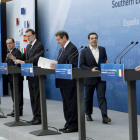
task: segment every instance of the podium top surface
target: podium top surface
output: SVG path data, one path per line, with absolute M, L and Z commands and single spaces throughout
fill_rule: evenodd
M 72 75 L 73 79 L 76 78 L 83 78 L 96 77 L 101 77 L 101 73 L 99 72 L 94 72 L 86 70 L 83 70 L 79 68 L 75 68 L 77 69 L 72 69 Z
M 140 80 L 140 72 L 139 71 L 135 71 L 135 69 L 125 69 L 124 72 L 124 80 L 127 81 L 131 81 Z
M 72 69 L 72 75 L 73 79 L 75 78 L 79 78 L 94 77 L 101 77 L 101 73 L 99 72 L 95 72 L 79 69 L 81 68 L 75 68 L 77 69 Z M 55 74 L 55 70 L 49 69 L 45 69 L 37 67 L 34 67 L 33 72 L 34 70 L 34 75 L 44 75 L 51 74 Z
M 95 72 L 79 69 L 81 68 L 74 68 L 76 69 L 72 69 L 72 75 L 73 79 L 80 78 L 96 77 L 101 77 L 101 73 L 99 72 Z M 124 72 L 124 77 L 125 81 L 131 81 L 140 80 L 140 73 L 139 71 L 135 71 L 135 69 L 125 69 Z M 34 67 L 33 70 L 34 70 L 34 74 L 35 76 L 51 74 L 55 74 L 55 70 L 51 69 L 45 69 L 38 67 Z M 19 74 L 21 73 L 21 69 L 20 67 L 12 66 L 8 66 L 7 70 L 8 72 L 8 74 Z
M 51 69 L 46 69 L 38 67 L 34 67 L 33 69 L 35 77 L 36 76 L 39 75 L 37 76 L 41 75 L 54 74 L 55 74 L 55 70 Z
M 8 66 L 7 69 L 8 74 L 20 74 L 21 72 L 21 68 L 20 67 L 12 66 Z

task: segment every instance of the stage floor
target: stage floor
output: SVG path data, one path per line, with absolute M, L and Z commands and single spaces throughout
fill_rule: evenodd
M 102 124 L 101 112 L 98 108 L 94 108 L 93 122 L 86 122 L 86 136 L 91 138 L 95 140 L 129 140 L 129 130 L 128 117 L 128 113 L 124 113 L 115 111 L 108 110 L 108 115 L 112 120 L 112 122 L 107 124 Z M 41 125 L 33 126 L 27 126 L 9 127 L 4 125 L 4 123 L 10 122 L 14 120 L 14 118 L 13 117 L 9 117 L 7 118 L 0 118 L 0 136 L 5 138 L 9 140 L 79 140 L 77 131 L 76 133 L 63 133 L 59 135 L 38 136 L 35 136 L 28 133 L 36 130 L 40 130 L 42 127 Z M 52 127 L 56 127 L 57 129 L 62 128 L 65 122 L 63 114 L 63 111 L 62 102 L 50 100 L 47 100 L 47 109 L 48 121 L 48 125 Z M 0 106 L 2 111 L 6 114 L 11 113 L 12 109 L 12 102 L 11 97 L 2 97 L 1 101 L 2 103 Z M 32 118 L 32 113 L 31 109 L 30 100 L 26 99 L 24 99 L 24 106 L 23 115 L 20 119 L 27 120 L 31 120 Z M 140 123 L 140 116 L 138 116 L 138 127 Z M 48 128 L 51 130 L 56 130 Z M 139 128 L 138 131 L 139 133 Z

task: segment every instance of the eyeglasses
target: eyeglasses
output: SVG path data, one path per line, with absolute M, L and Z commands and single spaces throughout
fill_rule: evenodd
M 33 35 L 29 35 L 27 36 L 25 37 L 28 38 L 29 38 Z

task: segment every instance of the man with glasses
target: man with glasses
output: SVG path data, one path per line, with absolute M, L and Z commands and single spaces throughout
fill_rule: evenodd
M 66 133 L 78 132 L 78 123 L 77 106 L 77 90 L 76 81 L 75 79 L 71 80 L 65 79 L 61 79 L 57 78 L 55 82 L 57 88 L 60 88 L 60 90 L 62 97 L 63 103 L 63 107 L 64 115 L 66 122 L 63 128 L 59 129 L 59 131 L 63 131 L 61 132 Z M 78 65 L 78 51 L 75 45 L 69 40 L 69 36 L 67 32 L 63 30 L 59 30 L 55 35 L 56 39 L 56 42 L 61 46 L 61 50 L 60 48 L 58 56 L 57 58 L 58 64 L 71 64 L 73 68 L 76 68 Z M 55 64 L 51 64 L 51 68 L 54 69 L 55 69 Z M 73 53 L 77 54 L 76 56 L 72 55 Z
M 12 59 L 14 60 L 15 64 L 18 64 L 31 63 L 35 66 L 37 66 L 38 61 L 39 57 L 44 55 L 43 51 L 44 49 L 44 48 L 43 44 L 39 42 L 36 38 L 36 34 L 34 30 L 30 29 L 29 29 L 27 30 L 26 31 L 26 36 L 29 44 L 27 45 L 25 53 L 24 52 L 22 56 L 15 56 L 9 53 L 7 56 Z M 27 77 L 28 81 L 29 90 L 30 94 L 31 105 L 33 114 L 33 118 L 32 120 L 27 122 L 27 123 L 31 123 L 29 124 L 34 125 L 41 124 L 41 117 L 40 100 L 39 84 L 39 80 L 38 76 L 33 76 L 35 77 Z M 39 55 L 37 55 L 41 52 L 43 52 Z M 37 56 L 36 58 L 36 54 Z
M 22 77 L 19 73 L 18 78 L 18 86 L 19 102 L 19 115 L 22 116 L 23 114 L 23 75 Z M 22 55 L 20 51 L 16 48 L 15 47 L 15 42 L 13 38 L 9 38 L 6 40 L 6 44 L 8 49 L 8 53 L 10 53 L 15 56 L 20 56 Z M 8 74 L 7 76 L 7 80 L 10 84 L 10 88 L 12 99 L 13 103 L 14 102 L 13 87 L 13 78 L 12 74 Z M 7 56 L 4 62 L 5 64 L 6 62 L 8 66 L 10 66 L 15 65 L 13 60 L 8 58 Z M 13 106 L 13 111 L 10 113 L 6 115 L 8 116 L 14 117 L 14 104 Z

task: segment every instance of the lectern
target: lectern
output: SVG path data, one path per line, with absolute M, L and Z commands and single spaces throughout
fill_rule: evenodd
M 42 129 L 40 130 L 35 131 L 31 132 L 30 133 L 37 136 L 50 135 L 52 135 L 61 134 L 61 133 L 54 131 L 48 129 L 47 115 L 46 100 L 46 95 L 45 80 L 45 76 L 49 74 L 55 74 L 55 70 L 47 69 L 43 69 L 38 67 L 34 67 L 33 70 L 34 76 L 39 76 L 39 83 L 40 93 L 40 97 L 41 113 Z
M 137 110 L 136 93 L 136 80 L 140 80 L 140 72 L 138 72 L 133 69 L 125 69 L 124 72 L 124 77 L 126 82 L 127 82 L 128 97 L 128 101 L 129 119 L 129 134 L 130 140 L 138 140 L 138 135 L 137 118 Z M 85 119 L 85 111 L 84 94 L 84 78 L 91 77 L 101 77 L 101 73 L 99 72 L 94 72 L 85 70 L 77 69 L 72 69 L 72 76 L 74 80 L 74 77 L 77 81 L 77 92 L 78 110 L 78 124 L 79 136 L 79 140 L 86 140 Z
M 91 77 L 99 77 L 102 75 L 98 72 L 94 72 L 85 70 L 82 70 L 78 68 L 76 69 L 72 69 L 73 80 L 74 79 L 76 79 L 77 83 L 77 95 L 78 111 L 78 126 L 79 140 L 86 140 L 86 131 L 85 127 L 86 129 L 85 124 L 85 109 L 84 94 L 84 78 Z
M 128 109 L 129 115 L 128 113 L 129 117 L 129 140 L 138 140 L 138 133 L 137 118 L 137 107 L 136 92 L 136 80 L 140 80 L 140 72 L 136 71 L 133 69 L 125 69 L 124 72 L 124 76 L 125 80 L 127 83 L 128 100 Z
M 64 78 L 65 80 L 67 76 L 67 78 L 76 79 L 77 83 L 77 98 L 78 114 L 78 126 L 79 140 L 86 140 L 85 117 L 85 109 L 84 92 L 84 78 L 91 77 L 99 77 L 102 75 L 98 72 L 94 72 L 80 69 L 81 68 L 75 68 L 71 69 L 71 66 L 69 64 L 67 65 L 63 64 L 58 64 L 56 67 L 56 77 L 59 78 L 63 79 Z M 69 65 L 69 67 L 66 66 L 68 66 Z M 57 73 L 58 71 L 58 75 Z M 72 76 L 69 76 L 70 75 Z
M 17 126 L 25 126 L 29 124 L 20 121 L 19 118 L 19 102 L 18 87 L 18 74 L 22 73 L 21 72 L 21 68 L 14 66 L 8 66 L 7 69 L 7 74 L 12 74 L 13 76 L 13 87 L 14 101 L 14 113 L 15 121 L 7 123 L 4 124 L 8 126 L 10 127 Z

